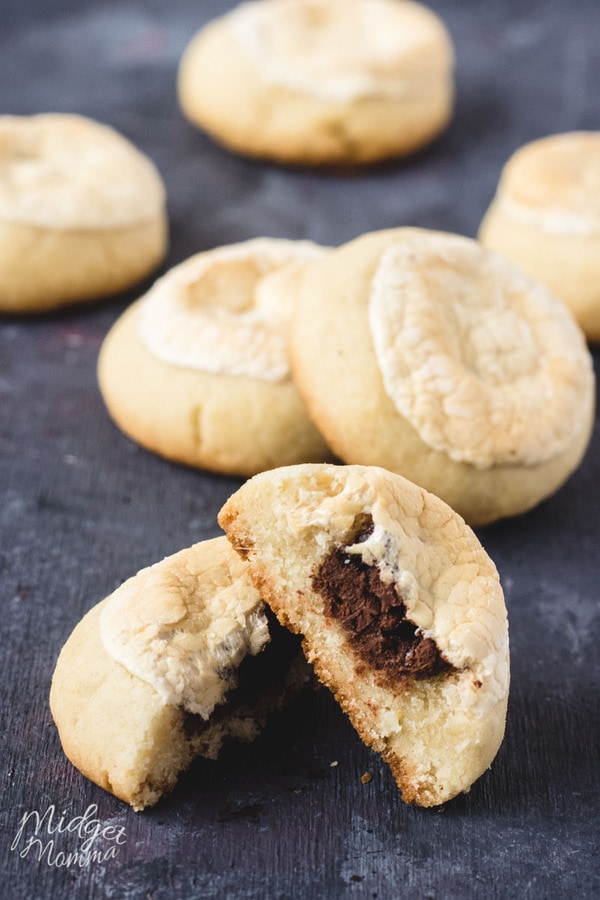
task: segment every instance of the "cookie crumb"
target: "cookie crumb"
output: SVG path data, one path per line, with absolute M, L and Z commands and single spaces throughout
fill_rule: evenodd
M 372 779 L 372 777 L 370 773 L 366 772 L 361 776 L 361 784 L 365 784 L 369 783 Z

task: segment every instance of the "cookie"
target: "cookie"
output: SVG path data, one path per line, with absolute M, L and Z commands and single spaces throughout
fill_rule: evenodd
M 295 381 L 312 417 L 336 455 L 346 463 L 380 466 L 403 475 L 441 497 L 473 526 L 527 511 L 556 490 L 578 466 L 588 444 L 593 423 L 594 381 L 591 359 L 581 332 L 564 305 L 510 263 L 484 250 L 476 240 L 408 227 L 363 235 L 306 268 L 297 281 L 295 313 L 290 334 L 290 353 Z
M 282 163 L 306 165 L 361 164 L 409 154 L 433 140 L 445 129 L 452 115 L 454 89 L 452 44 L 446 27 L 434 13 L 421 4 L 391 0 L 253 0 L 208 23 L 193 38 L 181 59 L 178 81 L 179 102 L 186 117 L 220 143 L 238 153 Z
M 167 223 L 164 187 L 160 176 L 152 162 L 112 128 L 81 116 L 62 114 L 44 114 L 32 116 L 0 116 L 0 312 L 21 313 L 41 312 L 121 292 L 149 274 L 163 259 L 167 245 Z
M 548 136 L 523 146 L 509 160 L 504 167 L 495 196 L 480 226 L 479 238 L 484 246 L 503 255 L 543 284 L 569 306 L 590 342 L 600 342 L 600 132 L 574 132 Z
M 375 467 L 319 465 L 301 465 L 263 473 L 246 482 L 224 505 L 218 518 L 233 546 L 248 563 L 251 579 L 282 624 L 303 636 L 303 648 L 319 679 L 330 688 L 365 743 L 378 751 L 390 766 L 405 801 L 424 806 L 438 805 L 467 790 L 490 765 L 503 739 L 509 683 L 508 629 L 503 593 L 495 567 L 468 525 L 441 500 L 397 475 Z
M 268 713 L 304 684 L 308 672 L 290 635 L 272 617 L 269 624 L 263 602 L 249 580 L 245 566 L 223 537 L 194 545 L 142 571 L 122 584 L 112 595 L 91 609 L 78 624 L 61 651 L 53 677 L 50 698 L 52 714 L 67 758 L 89 779 L 139 810 L 154 804 L 173 788 L 181 772 L 198 756 L 215 759 L 226 737 L 252 741 Z
M 313 243 L 260 238 L 197 254 L 165 274 L 138 303 L 132 305 L 110 330 L 101 349 L 98 370 L 100 388 L 109 411 L 117 425 L 134 440 L 154 452 L 178 462 L 228 474 L 247 475 L 278 465 L 330 459 L 332 454 L 308 416 L 291 378 L 287 353 L 287 332 L 291 310 L 291 296 L 287 282 L 289 269 L 327 252 Z

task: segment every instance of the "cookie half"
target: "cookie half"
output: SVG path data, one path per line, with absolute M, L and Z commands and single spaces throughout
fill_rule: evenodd
M 509 682 L 508 633 L 504 599 L 496 568 L 464 521 L 442 501 L 399 476 L 378 468 L 356 466 L 304 465 L 262 473 L 244 484 L 223 506 L 218 519 L 239 555 L 247 560 L 252 581 L 283 624 L 303 636 L 303 647 L 320 680 L 330 688 L 363 740 L 381 754 L 391 768 L 405 801 L 428 807 L 442 803 L 468 789 L 490 765 L 503 739 Z
M 502 172 L 495 197 L 480 226 L 479 237 L 483 245 L 507 258 L 545 285 L 568 305 L 591 342 L 600 342 L 600 132 L 572 132 L 545 137 L 521 147 L 507 162 Z
M 175 461 L 228 474 L 249 475 L 278 465 L 330 459 L 332 454 L 308 415 L 291 377 L 287 349 L 288 328 L 292 309 L 291 270 L 327 252 L 313 243 L 260 238 L 197 254 L 169 271 L 117 321 L 105 339 L 99 356 L 98 375 L 102 396 L 114 421 L 127 435 L 150 450 Z
M 268 714 L 301 687 L 307 679 L 307 669 L 290 635 L 268 614 L 241 561 L 223 537 L 197 544 L 139 572 L 93 609 L 78 624 L 61 651 L 52 680 L 50 704 L 65 754 L 86 777 L 139 810 L 154 804 L 173 788 L 179 775 L 198 756 L 215 759 L 226 737 L 252 741 Z
M 471 524 L 481 524 L 526 511 L 554 492 L 577 467 L 589 443 L 593 420 L 595 387 L 591 358 L 580 330 L 564 304 L 510 263 L 483 249 L 478 242 L 455 235 L 408 228 L 366 234 L 336 250 L 301 273 L 290 338 L 290 352 L 295 380 L 312 417 L 335 453 L 347 464 L 378 465 L 401 474 L 443 498 Z
M 281 162 L 306 165 L 368 163 L 413 152 L 436 137 L 448 124 L 453 108 L 453 48 L 446 27 L 434 13 L 421 4 L 391 0 L 256 0 L 243 4 L 202 28 L 190 43 L 179 66 L 179 101 L 186 116 L 224 145 L 240 153 Z
M 0 312 L 39 312 L 110 295 L 126 289 L 149 274 L 163 259 L 168 244 L 164 183 L 152 162 L 114 129 L 82 116 L 55 113 L 30 116 L 0 116 Z

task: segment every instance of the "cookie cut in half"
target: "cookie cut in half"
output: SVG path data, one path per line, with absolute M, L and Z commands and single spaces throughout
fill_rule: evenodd
M 583 335 L 564 304 L 506 260 L 483 249 L 478 242 L 461 236 L 412 228 L 400 228 L 363 235 L 306 268 L 296 282 L 296 302 L 290 337 L 290 354 L 295 381 L 312 418 L 334 452 L 347 464 L 376 465 L 399 473 L 441 497 L 474 526 L 528 510 L 553 493 L 578 466 L 589 443 L 593 419 L 595 390 L 592 363 Z
M 412 152 L 434 139 L 447 125 L 452 114 L 454 90 L 452 42 L 445 26 L 435 14 L 422 4 L 392 0 L 253 0 L 208 23 L 194 37 L 185 52 L 179 68 L 179 97 L 182 110 L 191 122 L 207 131 L 217 141 L 237 152 L 282 163 L 306 165 L 368 163 Z
M 288 285 L 289 271 L 327 253 L 325 249 L 310 242 L 260 238 L 196 254 L 172 269 L 118 319 L 106 337 L 99 356 L 98 373 L 100 389 L 111 416 L 124 433 L 148 449 L 174 461 L 228 474 L 249 475 L 278 465 L 329 460 L 332 454 L 308 415 L 291 377 L 287 348 L 293 294 Z
M 376 468 L 356 466 L 302 465 L 260 474 L 244 484 L 223 506 L 218 519 L 233 546 L 247 562 L 253 583 L 282 623 L 303 636 L 303 647 L 318 676 L 332 691 L 362 739 L 382 755 L 391 768 L 405 801 L 428 807 L 440 804 L 463 792 L 490 766 L 503 739 L 509 683 L 508 631 L 504 599 L 496 568 L 469 527 L 442 501 L 398 475 Z
M 162 260 L 167 250 L 168 232 L 164 184 L 153 162 L 111 127 L 81 116 L 51 113 L 31 116 L 0 116 L 0 312 L 21 313 L 41 312 L 114 294 L 126 289 L 150 274 Z
M 246 567 L 223 537 L 197 544 L 145 569 L 122 584 L 112 595 L 90 610 L 74 630 L 61 651 L 52 680 L 50 704 L 65 754 L 86 777 L 139 810 L 154 804 L 173 788 L 179 775 L 198 756 L 215 759 L 226 737 L 252 741 L 270 711 L 279 707 L 305 684 L 309 672 L 293 636 L 281 628 L 262 602 L 247 573 Z
M 544 137 L 521 147 L 508 161 L 503 169 L 495 196 L 480 226 L 479 237 L 483 245 L 509 259 L 546 286 L 568 305 L 591 342 L 600 342 L 600 132 L 570 132 Z

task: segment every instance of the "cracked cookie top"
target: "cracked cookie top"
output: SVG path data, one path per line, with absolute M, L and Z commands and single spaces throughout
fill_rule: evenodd
M 179 706 L 206 719 L 236 683 L 236 670 L 246 655 L 258 653 L 269 640 L 268 624 L 260 597 L 250 581 L 243 563 L 232 551 L 225 538 L 217 538 L 193 546 L 142 570 L 122 584 L 111 596 L 103 610 L 100 621 L 101 640 L 108 654 L 134 675 L 149 683 L 167 704 Z
M 451 459 L 483 469 L 500 464 L 537 465 L 562 453 L 586 425 L 583 413 L 589 406 L 581 403 L 593 390 L 592 364 L 580 331 L 565 308 L 543 288 L 499 257 L 483 250 L 477 242 L 455 235 L 407 229 L 381 255 L 370 287 L 369 320 L 375 353 L 387 395 L 428 446 L 446 453 Z

